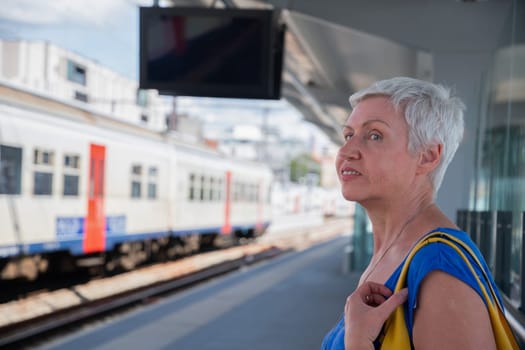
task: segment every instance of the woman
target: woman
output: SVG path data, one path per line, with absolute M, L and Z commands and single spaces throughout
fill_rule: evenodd
M 413 79 L 403 77 L 380 81 L 350 97 L 350 103 L 353 109 L 343 128 L 344 143 L 337 154 L 336 166 L 344 198 L 355 201 L 364 207 L 372 223 L 374 246 L 372 259 L 361 276 L 358 289 L 346 300 L 345 316 L 323 341 L 323 349 L 370 349 L 378 345 L 377 337 L 386 319 L 395 308 L 406 301 L 406 323 L 412 345 L 416 349 L 496 349 L 495 342 L 488 313 L 477 284 L 465 270 L 464 264 L 450 247 L 439 244 L 426 245 L 411 263 L 408 275 L 408 288 L 390 297 L 398 278 L 400 265 L 415 243 L 429 233 L 438 229 L 453 235 L 473 246 L 467 234 L 461 231 L 438 207 L 434 201 L 445 171 L 461 140 L 463 133 L 463 103 L 444 87 Z

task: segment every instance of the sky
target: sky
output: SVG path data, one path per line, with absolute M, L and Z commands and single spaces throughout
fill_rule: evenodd
M 50 1 L 34 0 L 2 0 L 2 8 L 0 12 L 0 38 L 8 39 L 45 40 L 95 61 L 130 79 L 138 80 L 139 36 L 139 6 L 153 6 L 153 0 L 54 0 Z M 300 113 L 285 101 L 260 101 L 178 97 L 177 104 L 179 111 L 198 116 L 203 121 L 215 128 L 227 127 L 232 124 L 253 124 L 260 125 L 265 122 L 278 127 L 284 137 L 310 139 L 312 134 L 320 148 L 331 142 L 317 127 L 303 121 Z
M 154 2 L 143 0 L 55 0 L 49 1 L 27 0 L 3 0 L 0 15 L 0 36 L 4 38 L 42 40 L 46 40 L 96 61 L 131 79 L 138 79 L 138 5 L 149 6 Z

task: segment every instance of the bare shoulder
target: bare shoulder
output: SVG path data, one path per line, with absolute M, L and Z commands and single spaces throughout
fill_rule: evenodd
M 414 345 L 417 350 L 424 349 L 442 349 L 446 348 L 455 349 L 496 349 L 489 317 L 487 309 L 481 297 L 468 285 L 447 273 L 437 270 L 428 274 L 423 281 L 419 290 L 414 319 L 413 337 Z

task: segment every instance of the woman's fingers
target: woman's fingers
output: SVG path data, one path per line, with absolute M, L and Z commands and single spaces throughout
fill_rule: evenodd
M 372 282 L 367 282 L 362 285 L 347 299 L 347 303 L 350 302 L 350 298 L 359 298 L 363 302 L 368 305 L 372 306 L 376 306 L 381 304 L 393 293 L 390 289 L 383 285 L 378 283 Z
M 393 294 L 391 290 L 383 285 L 373 282 L 367 282 L 362 285 L 347 298 L 345 309 L 345 314 L 349 311 L 352 313 L 367 313 L 367 309 L 373 312 L 374 317 L 384 322 L 395 309 L 406 301 L 408 296 L 408 290 L 405 288 Z
M 385 303 L 386 298 L 384 295 L 380 294 L 370 294 L 365 296 L 365 300 L 364 301 L 367 305 L 372 306 L 376 306 L 381 305 L 384 301 Z
M 386 320 L 395 309 L 406 301 L 408 296 L 408 289 L 404 288 L 390 296 L 388 299 L 382 301 L 381 303 L 377 304 L 378 306 L 376 309 L 379 314 L 380 314 L 380 318 Z
M 345 307 L 345 343 L 349 344 L 350 340 L 372 344 L 378 335 L 384 323 L 392 312 L 407 299 L 408 291 L 405 289 L 393 294 L 391 290 L 381 284 L 373 282 L 365 282 L 354 291 L 347 299 Z
M 356 292 L 360 295 L 367 296 L 365 295 L 376 294 L 383 295 L 387 297 L 391 295 L 392 291 L 387 287 L 381 284 L 374 282 L 368 281 L 370 282 L 366 282 L 360 286 L 359 287 L 354 293 L 356 293 Z

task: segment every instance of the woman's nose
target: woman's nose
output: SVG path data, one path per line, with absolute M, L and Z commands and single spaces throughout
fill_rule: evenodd
M 360 148 L 355 139 L 351 139 L 347 141 L 345 141 L 345 143 L 340 147 L 339 152 L 338 151 L 340 157 L 347 159 L 359 159 L 361 156 Z

